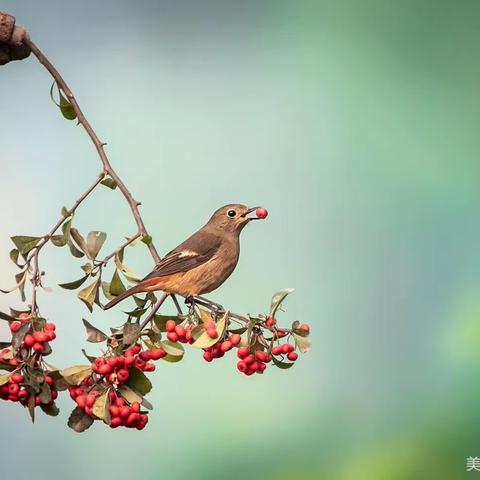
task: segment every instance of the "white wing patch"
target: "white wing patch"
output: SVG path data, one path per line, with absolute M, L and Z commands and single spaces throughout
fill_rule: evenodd
M 199 253 L 189 250 L 184 250 L 179 254 L 179 258 L 187 257 L 191 257 L 199 255 L 197 254 Z

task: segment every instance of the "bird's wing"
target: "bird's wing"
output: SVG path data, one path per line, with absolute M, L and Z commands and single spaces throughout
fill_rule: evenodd
M 220 247 L 221 241 L 220 237 L 216 235 L 202 231 L 196 233 L 168 254 L 158 263 L 153 271 L 142 280 L 188 271 L 205 263 L 212 259 Z

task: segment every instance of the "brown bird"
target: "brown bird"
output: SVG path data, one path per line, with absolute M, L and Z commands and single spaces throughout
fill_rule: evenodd
M 267 217 L 267 211 L 259 207 L 250 208 L 240 204 L 229 204 L 218 209 L 203 227 L 165 256 L 156 266 L 154 270 L 136 285 L 118 296 L 104 306 L 104 310 L 110 308 L 132 295 L 144 292 L 161 291 L 170 294 L 178 294 L 187 298 L 196 296 L 211 292 L 224 283 L 234 270 L 238 262 L 240 250 L 239 237 L 242 230 L 250 221 Z M 257 217 L 247 216 L 257 210 Z

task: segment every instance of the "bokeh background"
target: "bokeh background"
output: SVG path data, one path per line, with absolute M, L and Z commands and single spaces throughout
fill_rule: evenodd
M 191 349 L 181 364 L 162 363 L 153 375 L 154 389 L 148 397 L 156 407 L 145 431 L 110 430 L 98 424 L 80 436 L 65 427 L 72 403 L 66 394 L 60 397 L 61 415 L 54 419 L 41 416 L 33 427 L 25 410 L 9 402 L 0 408 L 2 478 L 225 479 L 388 480 L 480 478 L 480 472 L 466 472 L 466 456 L 480 456 L 480 292 L 479 149 L 480 2 L 473 1 L 191 1 L 0 1 L 0 9 L 13 13 L 63 74 L 107 148 L 111 160 L 142 205 L 143 217 L 163 253 L 197 229 L 220 204 L 234 202 L 265 205 L 271 211 L 268 221 L 252 225 L 244 232 L 241 262 L 230 281 L 210 297 L 240 312 L 265 312 L 272 293 L 283 287 L 296 287 L 279 321 L 301 320 L 311 323 L 313 348 L 289 372 L 270 368 L 266 375 L 247 378 L 237 373 L 233 356 L 209 365 Z M 98 158 L 81 128 L 63 119 L 49 98 L 50 77 L 34 58 L 1 68 L 0 284 L 10 286 L 14 269 L 8 258 L 11 235 L 45 233 L 58 217 L 61 205 L 70 205 L 99 172 Z M 119 312 L 89 314 L 72 293 L 57 288 L 40 296 L 43 313 L 59 325 L 52 362 L 61 367 L 84 362 L 79 349 L 85 347 L 82 316 L 103 328 L 121 323 Z M 75 220 L 81 230 L 105 229 L 109 236 L 106 252 L 136 229 L 120 193 L 103 188 L 90 198 Z M 52 246 L 42 259 L 49 286 L 78 278 L 80 262 Z M 128 250 L 128 266 L 140 273 L 148 273 L 152 262 L 144 245 Z M 0 308 L 21 307 L 16 294 L 0 297 Z

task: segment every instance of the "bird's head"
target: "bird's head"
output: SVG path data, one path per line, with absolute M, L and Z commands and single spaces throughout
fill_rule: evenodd
M 238 235 L 247 224 L 252 220 L 258 220 L 266 217 L 267 211 L 260 207 L 250 207 L 240 204 L 228 204 L 216 210 L 210 219 L 207 225 L 215 230 L 226 233 L 235 233 Z M 256 216 L 251 216 L 252 212 L 257 212 Z

